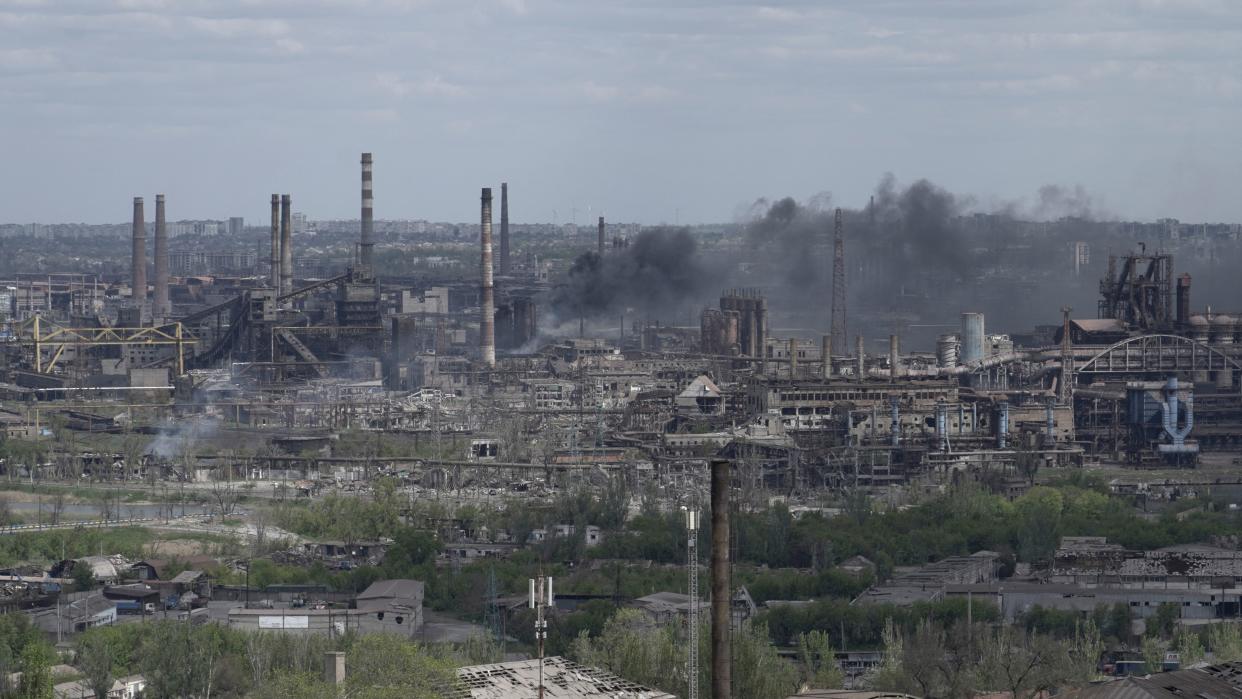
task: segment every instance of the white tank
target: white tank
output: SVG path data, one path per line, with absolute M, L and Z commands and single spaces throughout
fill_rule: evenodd
M 983 313 L 973 312 L 966 312 L 961 315 L 962 330 L 959 357 L 960 364 L 965 364 L 983 359 L 985 355 L 985 318 Z

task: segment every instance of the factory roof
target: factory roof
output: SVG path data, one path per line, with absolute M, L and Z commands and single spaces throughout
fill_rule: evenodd
M 618 677 L 602 669 L 580 665 L 558 656 L 543 660 L 543 695 L 549 699 L 614 699 L 622 697 L 626 699 L 675 699 L 674 695 L 640 685 Z M 463 667 L 457 670 L 460 688 L 450 696 L 456 699 L 533 699 L 539 695 L 539 659 Z
M 1178 699 L 1184 697 L 1220 697 L 1236 695 L 1242 688 L 1239 678 L 1242 673 L 1242 666 L 1238 663 L 1227 663 L 1202 668 L 1155 673 L 1145 677 L 1129 677 L 1084 688 L 1076 693 L 1079 699 Z
M 689 398 L 710 397 L 720 397 L 721 391 L 719 387 L 708 377 L 704 375 L 700 375 L 688 384 L 686 389 L 681 392 L 679 397 Z
M 357 608 L 361 610 L 379 610 L 391 608 L 419 608 L 422 604 L 424 593 L 424 582 L 410 579 L 391 579 L 378 581 L 374 583 L 356 597 Z

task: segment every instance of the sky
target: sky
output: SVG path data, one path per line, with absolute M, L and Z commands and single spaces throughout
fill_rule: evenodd
M 760 197 L 808 198 L 827 191 L 840 206 L 861 206 L 886 171 L 905 183 L 924 177 L 986 209 L 1029 206 L 1042 185 L 1082 186 L 1101 217 L 1146 220 L 1170 216 L 1186 221 L 1242 221 L 1242 138 L 1242 2 L 1229 0 L 794 0 L 762 4 L 721 0 L 0 0 L 0 222 L 124 222 L 134 196 L 167 195 L 169 219 L 244 216 L 254 224 L 266 220 L 271 192 L 292 193 L 295 208 L 315 219 L 359 217 L 359 152 L 374 152 L 376 217 L 477 221 L 479 188 L 509 182 L 513 221 L 589 223 L 596 216 L 650 224 L 730 221 Z

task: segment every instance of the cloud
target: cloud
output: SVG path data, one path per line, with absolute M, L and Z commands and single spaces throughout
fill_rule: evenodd
M 15 108 L 0 112 L 0 147 L 7 154 L 47 153 L 21 172 L 0 173 L 9 216 L 29 221 L 64 215 L 94 220 L 115 215 L 92 172 L 114 172 L 117 185 L 185 175 L 142 166 L 125 157 L 155 133 L 182 152 L 216 177 L 251 152 L 328 153 L 356 148 L 356 124 L 375 124 L 390 148 L 416 150 L 445 163 L 420 204 L 449 217 L 453 189 L 476 186 L 480 158 L 524 175 L 529 211 L 566 211 L 583 202 L 651 220 L 711 218 L 762 192 L 796 193 L 831 189 L 842 202 L 866 195 L 868 182 L 889 169 L 1011 199 L 1045 182 L 1072 178 L 1106 197 L 1117 212 L 1242 219 L 1242 201 L 1224 197 L 1193 212 L 1155 211 L 1167 195 L 1116 183 L 1120 171 L 1174 172 L 1179 138 L 1197 147 L 1203 170 L 1242 177 L 1242 146 L 1232 134 L 1242 117 L 1242 2 L 1229 0 L 858 0 L 633 0 L 611 4 L 562 0 L 0 0 L 0 95 Z M 234 207 L 235 187 L 266 189 L 279 176 L 327 209 L 338 205 L 323 168 L 293 167 L 282 174 L 255 167 L 224 185 L 205 180 L 194 190 L 208 212 Z M 617 164 L 596 178 L 569 176 L 588 142 L 591 156 Z M 70 168 L 60 201 L 46 197 Z M 347 191 L 339 214 L 355 209 Z M 62 213 L 64 200 L 83 210 Z
M 375 76 L 374 83 L 377 88 L 395 98 L 402 98 L 413 95 L 445 97 L 455 98 L 467 96 L 468 91 L 465 87 L 447 81 L 438 75 L 433 75 L 417 80 L 409 80 L 400 74 L 393 72 L 381 72 Z
M 500 5 L 511 13 L 518 15 L 524 15 L 528 13 L 529 9 L 525 0 L 499 0 Z

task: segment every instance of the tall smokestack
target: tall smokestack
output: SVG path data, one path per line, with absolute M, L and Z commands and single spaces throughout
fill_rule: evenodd
M 900 344 L 899 336 L 895 334 L 891 334 L 889 340 L 890 379 L 895 380 L 902 375 L 900 357 Z
M 1184 273 L 1178 278 L 1176 292 L 1176 321 L 1179 326 L 1183 326 L 1188 322 L 1190 315 L 1190 300 L 1191 278 L 1189 274 Z
M 848 345 L 848 337 L 846 333 L 846 288 L 842 209 L 836 208 L 834 218 L 834 237 L 830 331 L 835 342 L 841 343 L 840 347 L 833 348 L 845 355 Z
M 511 274 L 510 261 L 510 249 L 508 199 L 507 182 L 502 182 L 501 189 L 500 250 L 500 276 L 507 276 Z
M 146 277 L 146 247 L 144 205 L 142 197 L 133 197 L 133 216 L 131 272 L 132 300 L 141 309 L 145 309 L 146 305 L 147 282 Z M 145 314 L 140 310 L 140 321 Z
M 287 294 L 292 292 L 293 280 L 293 247 L 291 223 L 291 195 L 285 194 L 281 196 L 280 245 L 281 269 L 281 294 Z
M 822 360 L 821 370 L 822 372 L 822 378 L 826 380 L 831 378 L 832 372 L 831 354 L 832 352 L 832 337 L 829 333 L 822 336 L 821 356 Z
M 604 254 L 605 248 L 605 218 L 601 215 L 598 219 L 598 253 L 601 258 Z
M 364 151 L 361 155 L 361 216 L 360 265 L 368 270 L 372 264 L 374 242 L 373 241 L 373 219 L 372 154 Z
M 481 331 L 481 349 L 482 361 L 489 367 L 495 367 L 494 303 L 492 233 L 492 188 L 482 188 L 481 201 L 481 238 L 482 308 Z
M 789 370 L 790 380 L 796 379 L 798 366 L 797 353 L 797 339 L 792 337 L 788 339 Z
M 866 378 L 865 361 L 865 347 L 863 335 L 856 336 L 856 346 L 857 378 L 861 381 Z
M 766 341 L 767 337 L 767 305 L 766 298 L 761 296 L 758 300 L 757 313 L 757 327 L 758 351 L 761 359 L 760 368 L 761 373 L 767 373 L 767 345 Z
M 166 222 L 165 211 L 165 196 L 157 193 L 156 198 L 154 255 L 154 280 L 155 284 L 152 317 L 154 323 L 164 323 L 171 314 L 169 291 L 169 275 Z
M 276 194 L 271 194 L 271 225 L 270 236 L 271 240 L 270 265 L 271 286 L 279 294 L 281 288 L 281 243 L 280 220 L 280 196 Z

